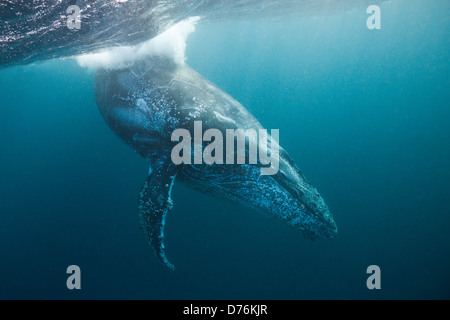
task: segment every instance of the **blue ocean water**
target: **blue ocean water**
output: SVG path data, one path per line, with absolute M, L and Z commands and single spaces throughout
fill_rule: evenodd
M 2 172 L 0 183 L 0 298 L 127 299 L 450 299 L 450 206 L 447 199 L 450 189 L 450 65 L 450 5 L 444 0 L 393 1 L 382 6 L 382 30 L 367 30 L 365 10 L 323 17 L 292 17 L 272 22 L 260 19 L 199 24 L 188 40 L 187 55 L 189 65 L 237 99 L 267 128 L 280 129 L 280 142 L 325 199 L 339 227 L 337 239 L 307 241 L 300 233 L 279 222 L 235 204 L 209 197 L 176 183 L 173 193 L 174 207 L 167 218 L 166 233 L 167 254 L 178 269 L 172 273 L 159 262 L 139 227 L 137 216 L 137 196 L 148 171 L 146 163 L 111 132 L 98 112 L 93 93 L 93 72 L 80 67 L 71 59 L 61 60 L 0 70 L 0 165 Z M 82 273 L 82 291 L 69 291 L 66 287 L 66 267 L 74 264 L 80 266 Z M 371 265 L 381 266 L 382 290 L 368 290 L 366 268 Z

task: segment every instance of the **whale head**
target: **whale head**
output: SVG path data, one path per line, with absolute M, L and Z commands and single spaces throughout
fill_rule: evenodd
M 280 169 L 278 174 L 273 177 L 273 183 L 278 185 L 288 194 L 289 202 L 292 204 L 290 208 L 291 212 L 290 216 L 295 217 L 287 223 L 293 227 L 301 230 L 306 238 L 313 240 L 317 238 L 332 238 L 336 237 L 338 229 L 333 217 L 324 199 L 319 193 L 307 180 L 286 151 L 282 150 L 280 154 Z

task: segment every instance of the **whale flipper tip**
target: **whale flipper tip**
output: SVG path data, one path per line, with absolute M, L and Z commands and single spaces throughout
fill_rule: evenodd
M 169 210 L 174 206 L 170 196 L 171 191 L 176 175 L 176 167 L 165 159 L 162 159 L 154 164 L 153 170 L 145 182 L 139 195 L 139 206 L 138 206 L 140 221 L 144 232 L 155 252 L 161 261 L 171 270 L 175 269 L 174 265 L 169 262 L 165 254 L 164 237 L 165 218 Z

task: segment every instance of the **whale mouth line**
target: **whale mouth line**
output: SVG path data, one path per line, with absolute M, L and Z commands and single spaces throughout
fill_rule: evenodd
M 301 183 L 296 180 L 294 181 L 287 176 L 289 175 L 284 174 L 277 176 L 270 177 L 284 190 L 288 193 L 303 210 L 306 214 L 319 220 L 323 223 L 328 227 L 332 229 L 336 229 L 335 223 L 333 221 L 329 221 L 325 216 L 326 215 L 330 216 L 328 208 L 322 206 L 324 205 L 320 205 L 320 201 L 321 197 L 314 188 L 311 190 L 312 187 Z M 308 203 L 307 199 L 313 203 Z M 314 209 L 315 206 L 319 209 Z M 324 212 L 322 214 L 322 207 Z
M 312 190 L 306 186 L 298 183 L 292 184 L 286 175 L 274 176 L 269 177 L 291 196 L 297 205 L 302 211 L 305 216 L 302 220 L 308 217 L 316 220 L 323 225 L 326 230 L 324 234 L 327 236 L 320 235 L 308 230 L 309 238 L 315 239 L 318 238 L 334 238 L 337 234 L 337 226 L 332 217 L 327 207 L 320 204 L 320 196 L 314 189 Z M 308 195 L 314 197 L 309 200 L 311 201 L 319 201 L 311 204 L 306 201 L 302 197 L 303 191 L 307 191 Z M 315 205 L 319 209 L 313 209 Z M 302 190 L 302 192 L 298 191 L 298 188 Z
M 329 210 L 327 210 L 322 214 L 321 214 L 316 210 L 315 210 L 308 204 L 303 201 L 298 196 L 298 195 L 293 194 L 292 191 L 287 188 L 284 188 L 293 198 L 299 205 L 300 206 L 305 209 L 305 214 L 306 214 L 317 219 L 324 224 L 331 233 L 332 237 L 334 237 L 337 233 L 337 226 L 333 219 L 327 219 L 326 215 L 327 216 L 330 216 Z M 314 194 L 314 192 L 306 188 L 305 190 L 307 190 L 312 194 Z
M 304 206 L 306 210 L 305 213 L 317 219 L 321 222 L 327 227 L 329 231 L 331 231 L 334 237 L 337 233 L 337 227 L 335 223 L 334 222 L 327 219 L 322 215 L 318 213 L 309 206 L 297 199 L 295 199 L 300 205 Z

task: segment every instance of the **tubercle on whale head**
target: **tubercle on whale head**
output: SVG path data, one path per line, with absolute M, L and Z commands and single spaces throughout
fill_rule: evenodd
M 270 210 L 269 214 L 276 216 L 282 216 L 286 223 L 295 229 L 302 231 L 304 237 L 310 240 L 333 238 L 337 236 L 338 229 L 331 213 L 323 198 L 318 192 L 305 178 L 301 172 L 295 165 L 290 158 L 286 161 L 289 156 L 284 150 L 280 156 L 280 169 L 277 174 L 269 177 L 272 181 L 272 185 L 277 185 L 281 190 L 280 192 L 284 194 L 286 204 L 282 210 L 277 206 L 273 206 L 269 208 Z M 275 199 L 280 197 L 278 193 L 273 193 L 268 195 L 272 197 L 272 201 L 277 204 Z M 287 212 L 279 212 L 283 210 Z
M 315 227 L 310 226 L 309 229 L 301 228 L 306 238 L 313 240 L 317 238 L 335 238 L 338 231 L 336 224 L 332 215 L 322 196 L 319 193 L 307 180 L 301 171 L 286 151 L 281 148 L 280 157 L 280 169 L 278 174 L 272 178 L 283 187 L 296 201 L 310 221 L 314 223 Z M 294 220 L 290 223 L 293 227 L 297 227 Z

